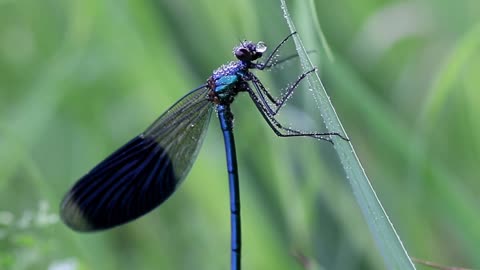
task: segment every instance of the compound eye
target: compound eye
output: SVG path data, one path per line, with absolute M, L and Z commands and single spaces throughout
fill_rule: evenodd
M 236 50 L 235 53 L 236 58 L 242 61 L 247 61 L 251 60 L 251 53 L 247 48 L 243 48 L 243 47 Z

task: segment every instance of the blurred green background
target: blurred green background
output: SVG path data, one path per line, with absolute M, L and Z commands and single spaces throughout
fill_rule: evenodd
M 137 221 L 110 231 L 92 234 L 79 234 L 70 230 L 57 219 L 58 206 L 63 195 L 74 182 L 108 154 L 142 131 L 158 116 L 185 93 L 203 83 L 216 67 L 233 59 L 232 48 L 240 39 L 263 40 L 272 47 L 289 32 L 278 1 L 187 0 L 125 1 L 0 0 L 0 269 L 228 269 L 230 252 L 228 193 L 223 142 L 215 116 L 197 161 L 182 187 L 160 208 Z M 410 255 L 448 265 L 480 268 L 480 120 L 480 18 L 479 0 L 343 1 L 288 1 L 301 36 L 320 61 L 321 76 L 338 114 L 377 193 Z M 245 95 L 233 105 L 241 183 L 244 269 L 385 269 L 384 264 L 357 206 L 337 158 L 327 143 L 318 142 L 321 151 L 302 151 L 303 139 L 277 139 Z M 334 57 L 328 57 L 320 41 L 322 29 Z M 283 81 L 267 74 L 266 83 L 272 88 L 283 85 Z M 298 75 L 299 68 L 284 68 L 280 73 Z

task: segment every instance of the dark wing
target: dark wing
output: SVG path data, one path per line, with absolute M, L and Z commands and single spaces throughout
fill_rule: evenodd
M 188 173 L 198 153 L 207 129 L 211 114 L 213 105 L 207 98 L 208 89 L 203 86 L 186 95 L 163 114 L 143 133 L 133 139 L 104 160 L 79 180 L 65 196 L 61 204 L 61 218 L 71 228 L 78 231 L 92 231 L 106 229 L 131 221 L 147 213 L 165 201 L 175 190 Z

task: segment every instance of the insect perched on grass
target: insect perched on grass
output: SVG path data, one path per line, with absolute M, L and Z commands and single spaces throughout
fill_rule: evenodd
M 164 113 L 147 129 L 101 162 L 78 181 L 66 195 L 61 204 L 61 218 L 72 229 L 78 231 L 94 231 L 108 229 L 131 221 L 145 214 L 163 203 L 176 189 L 189 172 L 202 144 L 212 112 L 216 110 L 224 137 L 230 190 L 231 230 L 231 270 L 240 270 L 241 242 L 239 181 L 233 131 L 233 115 L 229 107 L 239 92 L 247 92 L 262 116 L 275 133 L 281 137 L 304 136 L 332 142 L 331 136 L 338 136 L 343 139 L 348 140 L 338 133 L 307 133 L 285 127 L 274 118 L 297 87 L 300 81 L 314 70 L 303 73 L 287 90 L 281 98 L 275 99 L 267 90 L 251 70 L 263 70 L 273 67 L 273 57 L 281 46 L 295 33 L 291 33 L 283 40 L 263 62 L 253 62 L 262 57 L 267 48 L 263 42 L 253 43 L 249 41 L 242 42 L 232 51 L 238 60 L 222 66 L 213 72 L 206 83 L 188 93 Z

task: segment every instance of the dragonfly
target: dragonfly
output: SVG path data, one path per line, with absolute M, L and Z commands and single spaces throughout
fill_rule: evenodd
M 199 153 L 213 110 L 217 113 L 223 135 L 228 175 L 230 199 L 231 239 L 231 270 L 241 270 L 241 224 L 239 179 L 233 130 L 234 117 L 230 107 L 238 93 L 246 92 L 266 122 L 279 137 L 309 137 L 333 143 L 332 136 L 337 136 L 345 140 L 349 140 L 338 132 L 306 132 L 286 127 L 276 120 L 276 116 L 302 80 L 316 69 L 309 70 L 300 75 L 296 81 L 287 88 L 281 97 L 275 98 L 252 71 L 256 70 L 260 71 L 270 69 L 281 61 L 275 62 L 274 58 L 281 46 L 296 33 L 293 32 L 283 39 L 266 58 L 264 62 L 259 60 L 268 49 L 264 42 L 243 41 L 232 50 L 237 60 L 221 66 L 202 85 L 188 93 L 173 105 L 144 131 L 107 157 L 74 184 L 64 197 L 60 206 L 60 216 L 64 223 L 75 231 L 86 232 L 105 230 L 130 222 L 149 212 L 167 200 L 185 179 Z

